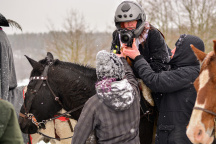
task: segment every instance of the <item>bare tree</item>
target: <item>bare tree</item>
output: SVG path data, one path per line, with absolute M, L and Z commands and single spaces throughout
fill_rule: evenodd
M 216 1 L 214 0 L 157 0 L 153 1 L 149 0 L 137 0 L 138 2 L 142 4 L 147 14 L 149 19 L 147 20 L 149 21 L 154 25 L 155 25 L 165 34 L 168 45 L 172 45 L 172 47 L 174 43 L 177 39 L 180 34 L 185 34 L 183 33 L 199 36 L 204 42 L 206 46 L 206 51 L 210 51 L 212 48 L 212 40 L 215 39 L 215 31 L 216 27 L 215 23 L 216 19 Z
M 51 23 L 50 25 L 50 29 L 51 29 L 50 33 L 51 37 L 47 40 L 47 50 L 52 51 L 56 55 L 62 60 L 78 63 L 95 65 L 92 62 L 95 58 L 97 51 L 93 50 L 95 49 L 95 45 L 94 40 L 95 42 L 95 37 L 94 35 L 89 29 L 82 14 L 81 14 L 74 10 L 71 10 L 67 15 L 65 22 L 63 25 L 64 30 L 62 31 L 57 31 Z

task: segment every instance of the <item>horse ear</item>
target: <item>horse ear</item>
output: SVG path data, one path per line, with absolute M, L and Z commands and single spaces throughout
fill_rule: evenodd
M 213 40 L 214 46 L 214 52 L 216 56 L 216 40 Z
M 206 56 L 207 54 L 202 51 L 198 49 L 193 45 L 192 44 L 190 45 L 191 47 L 194 52 L 194 53 L 198 59 L 198 60 L 202 62 Z
M 53 55 L 51 54 L 53 53 L 47 52 L 47 59 L 52 60 L 54 59 Z
M 33 68 L 34 69 L 36 69 L 42 67 L 42 66 L 43 65 L 38 62 L 32 59 L 25 55 L 25 57 L 26 57 Z

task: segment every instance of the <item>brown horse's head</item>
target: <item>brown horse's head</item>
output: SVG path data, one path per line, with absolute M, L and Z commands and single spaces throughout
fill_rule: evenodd
M 209 144 L 213 142 L 214 138 L 214 126 L 215 126 L 214 122 L 215 118 L 214 113 L 216 113 L 216 95 L 215 97 L 216 91 L 216 40 L 214 40 L 214 51 L 211 52 L 207 54 L 197 49 L 192 45 L 191 46 L 195 54 L 201 63 L 202 63 L 199 77 L 195 80 L 194 85 L 197 92 L 197 97 L 193 112 L 192 113 L 188 127 L 186 132 L 189 139 L 194 143 L 202 143 Z

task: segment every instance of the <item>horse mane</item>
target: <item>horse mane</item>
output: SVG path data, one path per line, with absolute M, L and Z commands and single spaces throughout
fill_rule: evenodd
M 79 63 L 64 62 L 57 59 L 56 59 L 54 63 L 54 65 L 56 65 L 57 67 L 57 65 L 62 68 L 72 70 L 74 72 L 76 72 L 83 75 L 84 76 L 89 77 L 96 76 L 96 69 L 88 65 L 79 64 Z M 72 68 L 74 69 L 71 69 Z
M 70 70 L 77 73 L 82 74 L 84 76 L 89 77 L 96 76 L 96 69 L 88 65 L 78 64 L 80 63 L 74 63 L 61 61 L 57 59 L 56 59 L 53 61 L 53 65 L 56 66 L 60 67 L 64 69 Z M 39 63 L 44 64 L 42 65 L 47 65 L 48 63 L 46 58 L 44 59 L 39 61 Z

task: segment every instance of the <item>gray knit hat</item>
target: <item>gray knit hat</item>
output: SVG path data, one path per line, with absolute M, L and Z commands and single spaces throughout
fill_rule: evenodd
M 104 78 L 110 78 L 123 79 L 124 75 L 125 75 L 124 66 L 120 58 L 114 54 L 112 53 L 110 53 L 104 50 L 97 52 L 96 61 L 96 71 L 97 77 L 100 81 L 101 80 Z

